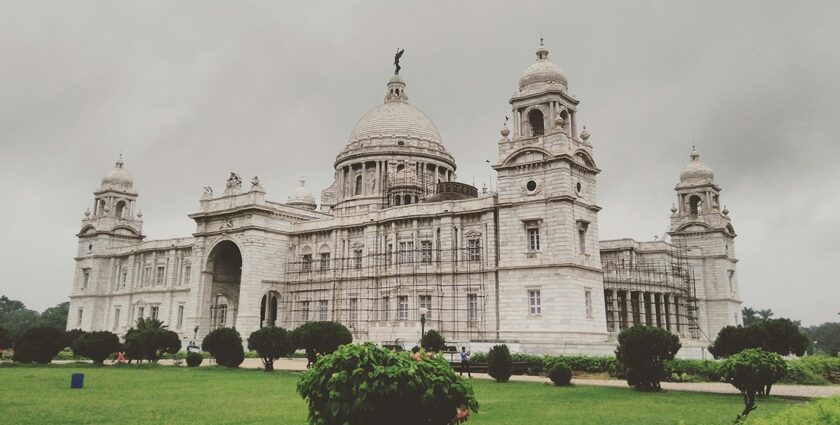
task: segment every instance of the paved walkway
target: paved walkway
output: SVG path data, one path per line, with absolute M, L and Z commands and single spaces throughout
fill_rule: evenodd
M 808 398 L 825 397 L 840 395 L 840 386 L 836 385 L 830 386 L 815 386 L 778 384 L 773 386 L 770 394 L 778 396 Z M 738 390 L 729 384 L 717 382 L 682 383 L 663 382 L 661 385 L 664 390 L 675 391 L 687 391 L 726 394 L 739 394 Z M 573 379 L 572 383 L 576 385 L 589 385 L 628 388 L 626 381 L 611 379 Z M 306 359 L 299 358 L 285 359 L 275 361 L 274 366 L 275 370 L 302 371 L 306 369 Z M 526 382 L 551 383 L 548 377 L 521 375 L 511 376 L 511 381 Z M 256 369 L 263 368 L 261 359 L 248 358 L 239 366 L 243 368 Z M 481 373 L 474 373 L 473 377 L 477 379 L 492 380 L 489 375 Z M 173 364 L 172 360 L 160 360 L 159 364 Z M 201 366 L 210 366 L 216 364 L 204 360 Z M 53 363 L 60 363 L 58 360 Z

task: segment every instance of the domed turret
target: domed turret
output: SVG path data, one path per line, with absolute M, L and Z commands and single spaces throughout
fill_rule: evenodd
M 693 182 L 709 182 L 713 180 L 714 176 L 713 171 L 706 165 L 700 161 L 700 155 L 693 146 L 690 158 L 691 156 L 691 161 L 685 166 L 680 174 L 680 180 L 682 183 Z
M 120 155 L 119 159 L 115 162 L 115 167 L 107 176 L 102 179 L 100 190 L 114 190 L 126 192 L 132 191 L 133 187 L 133 178 L 124 170 L 123 166 L 124 164 Z
M 297 208 L 311 210 L 315 210 L 317 206 L 315 196 L 305 188 L 305 180 L 301 178 L 299 186 L 295 189 L 293 194 L 288 197 L 287 205 Z
M 565 73 L 555 64 L 548 60 L 549 53 L 548 49 L 544 47 L 541 39 L 540 45 L 536 51 L 537 61 L 526 69 L 519 81 L 519 92 L 537 91 L 549 87 L 557 87 L 567 91 L 568 82 Z

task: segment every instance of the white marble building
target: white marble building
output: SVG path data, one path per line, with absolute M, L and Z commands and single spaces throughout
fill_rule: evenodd
M 597 162 L 590 136 L 579 124 L 577 99 L 569 95 L 566 75 L 548 59 L 549 51 L 540 45 L 536 61 L 523 73 L 512 99 L 512 121 L 501 130 L 497 156 L 498 190 L 492 194 L 456 181 L 456 163 L 430 118 L 409 103 L 404 80 L 397 73 L 388 82 L 384 102 L 363 116 L 351 133 L 349 144 L 335 159 L 335 183 L 321 192 L 320 205 L 302 182 L 285 203 L 267 200 L 265 191 L 256 176 L 249 184 L 232 172 L 222 194 L 206 188 L 195 213 L 196 230 L 191 237 L 145 241 L 137 194 L 121 159 L 94 193 L 93 210 L 86 211 L 79 237 L 68 327 L 124 333 L 138 317 L 157 317 L 188 341 L 220 326 L 234 326 L 245 336 L 268 323 L 291 329 L 307 321 L 334 320 L 349 326 L 356 340 L 413 345 L 419 338 L 422 313 L 428 329 L 438 329 L 452 342 L 471 344 L 474 350 L 502 340 L 522 352 L 611 354 L 619 330 L 638 322 L 664 327 L 682 336 L 687 355 L 696 356 L 722 326 L 740 323 L 740 305 L 735 268 L 734 231 L 711 172 L 695 152 L 679 178 L 668 241 L 598 240 Z

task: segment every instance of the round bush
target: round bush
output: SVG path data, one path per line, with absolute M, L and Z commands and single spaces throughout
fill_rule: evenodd
M 445 339 L 438 331 L 434 330 L 428 330 L 422 338 L 420 346 L 425 350 L 431 352 L 441 352 L 446 350 L 446 343 Z
M 758 349 L 748 349 L 731 356 L 721 364 L 720 368 L 725 380 L 740 390 L 744 397 L 745 408 L 740 417 L 748 415 L 755 407 L 754 403 L 756 394 L 769 394 L 771 386 L 785 375 L 786 369 L 785 361 L 778 354 Z
M 568 365 L 564 362 L 560 361 L 555 363 L 551 368 L 548 375 L 551 380 L 555 385 L 560 386 L 565 386 L 570 385 L 572 376 L 572 372 Z
M 488 366 L 488 374 L 498 382 L 507 382 L 512 374 L 512 359 L 508 347 L 504 344 L 494 346 L 490 349 L 487 356 Z
M 323 425 L 363 424 L 374 425 L 401 424 L 406 425 L 448 425 L 467 420 L 470 412 L 479 410 L 471 386 L 465 381 L 460 379 L 442 356 L 428 354 L 421 351 L 416 353 L 396 352 L 367 343 L 362 345 L 344 345 L 332 354 L 322 356 L 311 369 L 303 373 L 296 388 L 308 404 L 309 412 L 309 423 Z
M 616 351 L 616 359 L 626 368 L 628 385 L 639 391 L 655 391 L 661 389 L 660 382 L 668 377 L 664 367 L 664 361 L 673 359 L 676 354 L 681 347 L 678 337 L 663 329 L 651 326 L 636 325 L 621 332 L 618 337 L 619 346 Z
M 248 339 L 248 346 L 249 350 L 255 350 L 262 360 L 265 370 L 268 371 L 273 371 L 273 362 L 280 357 L 290 355 L 294 350 L 290 334 L 286 329 L 269 326 L 252 332 Z
M 339 346 L 352 343 L 352 335 L 346 327 L 336 322 L 308 322 L 295 329 L 292 333 L 292 337 L 295 347 L 305 349 L 308 362 L 307 367 L 314 363 L 318 355 L 324 355 L 334 352 Z
M 234 328 L 219 328 L 210 332 L 204 339 L 202 343 L 202 349 L 208 351 L 216 360 L 217 364 L 234 368 L 239 366 L 244 360 L 244 351 L 240 335 Z
M 64 342 L 63 348 L 68 348 L 72 349 L 72 347 L 77 338 L 84 334 L 85 331 L 78 329 L 72 329 L 64 332 Z
M 107 331 L 96 331 L 92 332 L 85 332 L 76 338 L 71 347 L 75 355 L 82 356 L 91 359 L 96 364 L 102 364 L 108 356 L 121 350 L 121 344 L 117 335 Z
M 64 347 L 64 333 L 56 328 L 48 327 L 36 327 L 26 331 L 15 344 L 13 359 L 15 362 L 26 363 L 37 363 L 48 364 Z
M 187 354 L 186 359 L 186 363 L 188 367 L 196 367 L 200 366 L 203 360 L 203 356 L 202 355 L 198 353 L 191 352 Z

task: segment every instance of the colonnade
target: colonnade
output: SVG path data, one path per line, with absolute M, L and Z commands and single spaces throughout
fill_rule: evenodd
M 684 336 L 688 324 L 686 318 L 688 314 L 684 297 L 676 294 L 663 292 L 638 291 L 614 289 L 605 289 L 606 315 L 608 330 L 612 332 L 617 332 L 637 324 L 659 327 Z
M 339 198 L 341 200 L 359 196 L 380 196 L 388 182 L 388 176 L 392 168 L 399 164 L 398 161 L 378 160 L 344 164 L 338 168 Z M 438 181 L 451 181 L 454 177 L 452 170 L 432 162 L 417 161 L 415 162 L 405 162 L 406 166 L 412 164 L 415 168 L 414 173 L 416 184 L 423 188 L 424 192 L 433 192 Z M 367 177 L 371 169 L 374 171 L 372 183 Z M 426 170 L 432 171 L 430 181 L 428 176 Z

